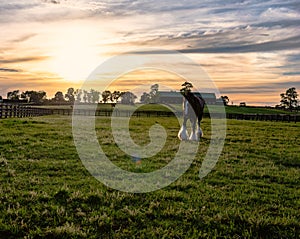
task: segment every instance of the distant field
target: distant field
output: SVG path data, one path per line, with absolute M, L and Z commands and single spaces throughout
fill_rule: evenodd
M 293 114 L 296 112 L 292 112 L 270 108 L 250 107 L 227 106 L 225 107 L 226 113 L 247 114 Z M 137 106 L 140 110 L 155 111 L 166 111 L 166 107 L 158 104 L 147 104 L 145 105 L 137 104 L 134 106 L 117 104 L 116 107 L 117 108 L 124 110 L 134 110 Z M 38 107 L 54 109 L 69 109 L 73 108 L 69 105 L 46 105 L 44 106 L 38 106 Z M 182 104 L 170 104 L 166 106 L 171 108 L 169 109 L 173 110 L 177 112 L 181 112 L 182 110 Z M 97 109 L 107 110 L 111 110 L 112 108 L 110 104 L 100 104 Z M 209 108 L 217 113 L 222 106 L 214 105 L 210 105 Z M 208 112 L 208 109 L 206 105 L 205 110 L 205 112 Z M 84 105 L 81 106 L 84 107 Z
M 204 119 L 203 126 L 205 136 L 202 140 L 196 159 L 189 170 L 175 182 L 161 190 L 145 194 L 124 193 L 108 188 L 93 178 L 83 166 L 78 156 L 73 142 L 71 128 L 71 118 L 62 116 L 49 116 L 31 119 L 27 118 L 0 120 L 0 238 L 177 238 L 299 238 L 300 230 L 299 212 L 300 208 L 300 157 L 299 144 L 300 124 L 290 123 L 228 120 L 227 138 L 223 152 L 216 167 L 204 180 L 199 181 L 198 172 L 210 141 L 210 132 L 209 119 Z M 168 133 L 168 143 L 157 157 L 143 160 L 139 166 L 117 148 L 111 136 L 109 119 L 104 117 L 97 119 L 96 128 L 100 143 L 114 163 L 125 169 L 136 172 L 149 172 L 166 165 L 172 158 L 178 149 L 179 141 L 176 136 L 178 131 L 178 123 L 176 118 L 132 118 L 131 123 L 132 137 L 138 144 L 147 145 L 148 128 L 155 123 L 163 124 Z

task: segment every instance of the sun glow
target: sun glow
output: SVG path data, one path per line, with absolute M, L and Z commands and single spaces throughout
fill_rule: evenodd
M 68 81 L 75 82 L 79 82 L 84 81 L 87 77 L 95 68 L 101 61 L 97 47 L 97 38 L 99 39 L 95 32 L 92 29 L 83 27 L 70 27 L 72 28 L 67 28 L 60 32 L 56 39 L 56 43 L 57 45 L 53 53 L 52 58 L 53 58 L 50 64 L 52 71 L 56 73 L 61 77 Z

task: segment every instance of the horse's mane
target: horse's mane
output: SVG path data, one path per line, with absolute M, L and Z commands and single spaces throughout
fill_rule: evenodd
M 188 93 L 184 94 L 185 99 L 188 101 L 193 108 L 195 112 L 195 113 L 199 112 L 199 110 L 204 108 L 205 101 L 204 100 L 201 96 L 196 96 L 194 93 L 190 92 L 186 92 Z

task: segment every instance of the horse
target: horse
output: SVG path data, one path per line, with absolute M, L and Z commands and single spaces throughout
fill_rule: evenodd
M 184 98 L 183 99 L 183 123 L 178 134 L 178 138 L 181 140 L 184 140 L 199 141 L 202 136 L 203 138 L 203 132 L 200 126 L 203 115 L 205 102 L 203 98 L 197 96 L 193 93 L 189 91 L 187 91 L 183 93 Z M 187 127 L 187 124 L 186 126 L 188 120 L 190 120 L 192 128 L 192 129 L 191 133 L 189 138 L 188 136 Z M 196 130 L 196 123 L 198 127 L 197 132 Z

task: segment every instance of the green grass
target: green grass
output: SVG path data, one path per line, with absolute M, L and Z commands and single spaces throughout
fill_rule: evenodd
M 286 111 L 272 108 L 254 107 L 247 107 L 229 106 L 225 106 L 225 109 L 226 113 L 243 114 L 294 114 L 295 112 Z M 135 110 L 138 106 L 139 110 L 154 111 L 166 111 L 166 107 L 162 105 L 158 104 L 147 104 L 145 105 L 137 104 L 134 106 L 130 105 L 126 105 L 118 104 L 115 106 L 119 109 L 124 110 Z M 39 107 L 53 109 L 71 109 L 71 105 L 46 105 L 42 106 L 37 106 Z M 169 104 L 171 105 L 167 105 L 172 108 L 171 109 L 175 111 L 180 112 L 182 111 L 182 104 Z M 110 104 L 99 104 L 99 105 L 98 109 L 107 110 L 111 110 L 112 108 Z M 209 108 L 215 112 L 218 112 L 224 106 L 214 105 L 209 105 Z M 208 112 L 208 109 L 206 105 L 205 110 L 205 112 Z
M 71 118 L 60 116 L 49 116 L 31 119 L 10 119 L 0 120 L 0 238 L 299 238 L 300 228 L 299 214 L 300 206 L 299 194 L 300 168 L 299 146 L 300 124 L 290 123 L 245 121 L 229 120 L 225 147 L 216 167 L 204 180 L 199 181 L 198 172 L 210 141 L 210 132 L 209 119 L 204 119 L 203 126 L 205 136 L 202 140 L 196 159 L 188 171 L 174 183 L 161 190 L 145 194 L 124 193 L 106 187 L 91 176 L 83 166 L 78 156 L 72 139 Z M 178 123 L 176 118 L 132 118 L 130 123 L 132 138 L 143 146 L 149 142 L 147 129 L 156 122 L 165 126 L 168 133 L 167 144 L 157 157 L 143 160 L 140 165 L 135 164 L 130 158 L 117 148 L 111 137 L 109 118 L 98 118 L 96 125 L 97 135 L 104 150 L 114 163 L 123 168 L 135 172 L 150 172 L 167 164 L 175 154 L 179 144 L 177 139 Z

